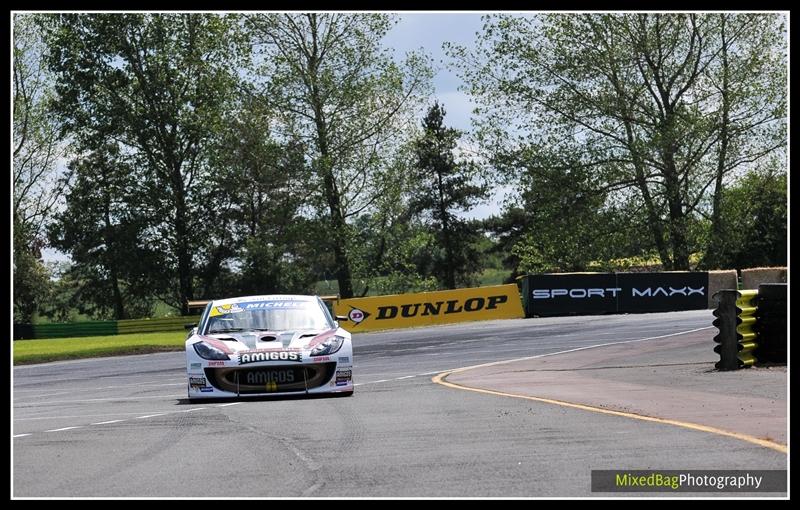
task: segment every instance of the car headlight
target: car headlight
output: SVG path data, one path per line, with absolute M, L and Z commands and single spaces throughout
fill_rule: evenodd
M 196 352 L 201 358 L 209 360 L 228 360 L 230 359 L 228 355 L 222 351 L 202 341 L 192 344 Z
M 340 336 L 332 336 L 314 347 L 311 351 L 311 356 L 316 356 L 332 354 L 336 352 L 340 349 L 344 342 L 345 338 Z

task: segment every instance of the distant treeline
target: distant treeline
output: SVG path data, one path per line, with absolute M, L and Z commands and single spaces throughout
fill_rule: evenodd
M 14 14 L 14 204 L 14 320 L 29 323 L 36 315 L 62 320 L 75 311 L 99 320 L 146 317 L 162 302 L 186 314 L 189 300 L 255 293 L 312 292 L 318 279 L 336 279 L 341 297 L 467 286 L 488 268 L 506 269 L 512 278 L 520 273 L 615 269 L 619 261 L 644 260 L 666 270 L 729 268 L 786 264 L 787 32 L 783 13 L 489 15 L 471 48 L 447 44 L 448 63 L 477 105 L 469 134 L 447 126 L 445 109 L 433 95 L 434 61 L 422 51 L 398 57 L 381 42 L 398 17 L 381 13 L 110 13 Z M 497 215 L 484 220 L 464 220 L 500 186 L 513 190 Z M 48 247 L 70 254 L 70 264 L 45 266 L 40 255 Z

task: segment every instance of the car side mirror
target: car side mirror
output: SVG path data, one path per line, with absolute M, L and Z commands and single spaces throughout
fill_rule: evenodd
M 195 323 L 187 323 L 183 325 L 186 330 L 190 330 L 196 327 L 198 325 Z

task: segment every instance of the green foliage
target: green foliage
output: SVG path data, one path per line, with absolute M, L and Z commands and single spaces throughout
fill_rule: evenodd
M 478 107 L 469 157 L 460 131 L 444 126 L 445 109 L 434 103 L 418 123 L 434 75 L 428 57 L 412 52 L 401 64 L 381 42 L 397 18 L 381 13 L 325 13 L 194 13 L 15 14 L 14 18 L 13 119 L 14 318 L 21 321 L 151 316 L 159 306 L 186 312 L 187 300 L 278 292 L 313 292 L 320 278 L 337 282 L 315 290 L 347 296 L 410 292 L 509 281 L 522 272 L 618 270 L 660 266 L 664 269 L 745 266 L 786 264 L 786 15 L 770 13 L 648 13 L 500 15 L 486 17 L 474 51 L 451 46 L 450 53 Z M 488 181 L 516 189 L 500 215 L 481 222 L 463 219 L 487 195 Z M 48 244 L 71 255 L 71 264 L 50 270 L 41 263 L 41 250 Z M 69 141 L 69 165 L 58 165 Z
M 391 169 L 395 151 L 402 145 L 404 124 L 420 95 L 424 95 L 432 74 L 426 61 L 415 54 L 409 55 L 402 67 L 395 63 L 389 50 L 381 46 L 380 41 L 390 28 L 393 18 L 384 14 L 309 13 L 305 14 L 260 14 L 246 17 L 246 24 L 259 58 L 254 85 L 260 88 L 259 97 L 279 114 L 281 130 L 289 136 L 310 141 L 305 147 L 305 157 L 313 170 L 313 179 L 306 183 L 310 203 L 327 223 L 328 234 L 318 241 L 333 255 L 336 274 L 342 296 L 353 296 L 353 266 L 355 262 L 350 243 L 353 234 L 346 220 L 367 211 L 384 191 L 382 185 Z
M 425 266 L 425 273 L 435 276 L 440 286 L 451 289 L 469 285 L 480 266 L 478 245 L 481 236 L 478 222 L 469 222 L 459 217 L 457 213 L 467 211 L 487 196 L 487 185 L 479 183 L 478 166 L 475 162 L 462 159 L 457 161 L 455 152 L 461 134 L 457 129 L 444 127 L 445 110 L 440 104 L 434 103 L 423 120 L 423 132 L 414 143 L 415 160 L 410 207 L 412 214 L 420 215 L 423 222 L 434 232 L 430 258 Z
M 211 224 L 201 204 L 212 193 L 206 186 L 213 135 L 219 129 L 224 109 L 237 81 L 237 52 L 241 50 L 235 17 L 214 14 L 62 14 L 48 16 L 41 24 L 47 29 L 48 61 L 57 78 L 56 87 L 59 95 L 56 107 L 77 144 L 77 153 L 96 152 L 113 141 L 131 171 L 130 177 L 141 186 L 135 191 L 147 204 L 125 202 L 122 208 L 135 225 L 147 224 L 146 234 L 139 239 L 142 249 L 162 258 L 146 276 L 160 279 L 156 286 L 160 298 L 186 311 L 186 301 L 194 297 L 195 254 L 208 233 L 205 227 Z M 115 217 L 107 225 L 119 225 Z M 64 248 L 72 252 L 73 246 L 64 244 Z
M 118 144 L 102 144 L 70 165 L 77 178 L 66 195 L 66 208 L 57 214 L 49 229 L 50 245 L 70 253 L 73 264 L 59 279 L 59 295 L 70 285 L 74 293 L 65 303 L 63 297 L 52 312 L 63 317 L 66 303 L 71 303 L 82 313 L 98 319 L 122 319 L 149 315 L 152 307 L 152 297 L 159 285 L 157 268 L 165 266 L 165 260 L 142 243 L 148 229 L 157 225 L 154 218 L 142 213 L 147 210 L 146 195 L 131 162 L 121 154 Z
M 722 235 L 716 251 L 718 259 L 713 264 L 708 260 L 703 260 L 703 267 L 713 269 L 787 266 L 788 242 L 787 174 L 781 172 L 765 171 L 751 171 L 735 184 L 726 189 L 722 201 Z
M 13 271 L 13 316 L 15 322 L 30 323 L 44 301 L 47 297 L 49 290 L 49 273 L 39 258 L 25 245 L 25 241 L 20 239 L 24 234 L 16 228 L 14 232 Z
M 582 268 L 589 259 L 576 251 L 596 251 L 594 240 L 615 231 L 599 228 L 590 212 L 603 216 L 610 210 L 624 231 L 644 234 L 650 239 L 640 244 L 645 252 L 655 248 L 666 269 L 689 269 L 690 254 L 708 247 L 697 244 L 708 237 L 696 229 L 709 214 L 708 193 L 723 194 L 723 178 L 766 156 L 784 150 L 786 142 L 786 64 L 784 15 L 769 14 L 635 14 L 544 14 L 528 17 L 501 15 L 487 17 L 474 51 L 450 46 L 455 64 L 480 106 L 476 110 L 477 137 L 488 158 L 509 184 L 522 182 L 522 192 L 540 193 L 535 186 L 551 186 L 579 209 L 559 212 L 552 202 L 521 200 L 525 212 L 540 217 L 518 227 L 527 238 L 513 253 L 530 268 Z M 577 171 L 579 186 L 562 186 Z M 554 235 L 554 241 L 540 242 L 540 238 Z M 603 243 L 613 249 L 618 238 Z M 620 255 L 636 255 L 644 252 L 631 251 Z M 582 214 L 580 201 L 588 201 Z

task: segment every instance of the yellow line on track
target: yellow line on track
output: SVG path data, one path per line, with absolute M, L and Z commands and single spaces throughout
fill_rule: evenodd
M 432 378 L 432 382 L 452 388 L 500 396 L 518 398 L 551 404 L 605 414 L 664 424 L 730 437 L 771 449 L 785 454 L 788 452 L 787 446 L 776 442 L 758 438 L 749 435 L 725 430 L 700 424 L 661 418 L 613 410 L 587 405 L 546 398 L 495 391 L 455 384 L 446 380 L 447 376 L 455 372 L 459 372 L 478 367 L 466 367 L 440 373 Z

